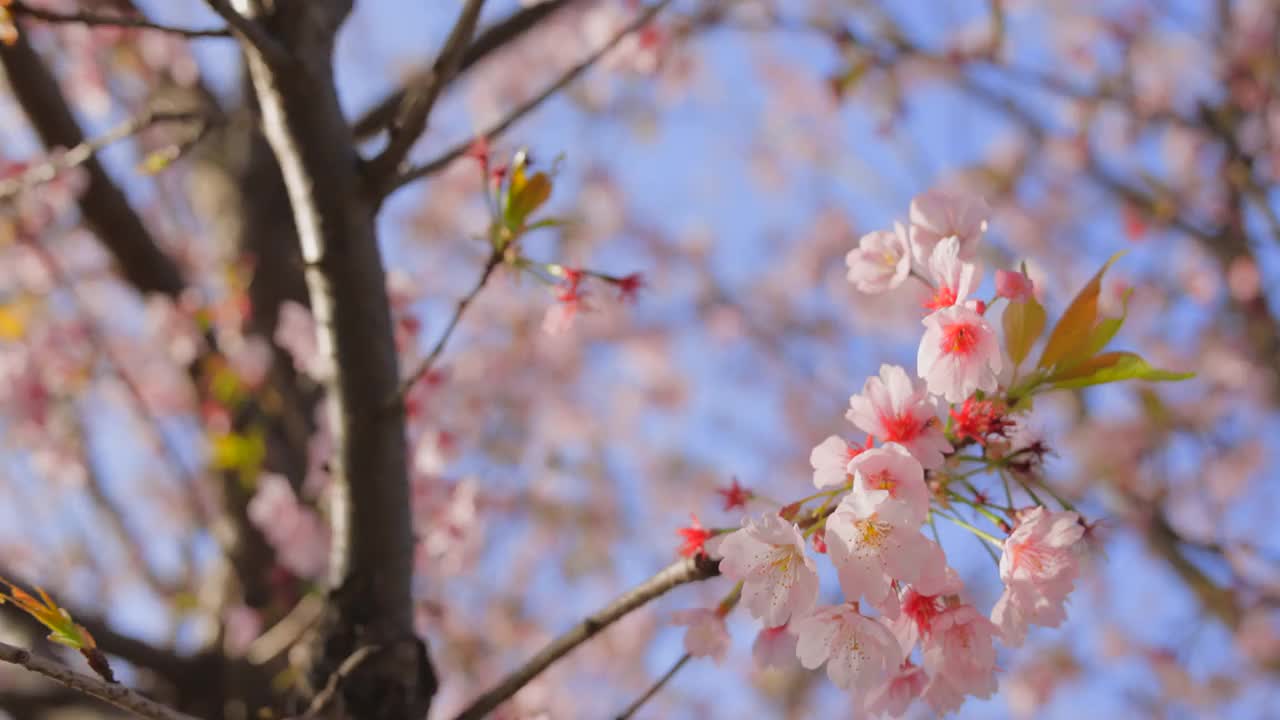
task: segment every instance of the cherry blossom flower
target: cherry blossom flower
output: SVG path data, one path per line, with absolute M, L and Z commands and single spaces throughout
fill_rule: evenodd
M 786 669 L 794 666 L 796 662 L 796 638 L 787 624 L 782 626 L 761 628 L 753 644 L 752 653 L 756 666 L 760 668 L 769 668 Z
M 873 512 L 886 521 L 906 527 L 917 528 L 924 522 L 929 512 L 930 494 L 925 484 L 923 466 L 899 443 L 887 443 L 881 447 L 865 451 L 850 461 L 849 468 L 855 475 L 854 492 L 847 497 L 852 506 L 868 514 Z
M 960 256 L 960 240 L 956 237 L 952 236 L 944 239 L 936 245 L 929 259 L 929 275 L 935 287 L 934 295 L 925 306 L 935 310 L 963 303 L 977 287 L 981 280 L 981 270 L 980 265 L 962 260 Z
M 904 654 L 892 634 L 878 621 L 864 616 L 853 603 L 822 607 L 792 623 L 797 639 L 797 657 L 806 669 L 815 669 L 826 663 L 828 676 L 834 684 L 843 689 L 865 690 L 877 687 L 885 682 L 890 671 L 901 663 Z
M 860 703 L 863 713 L 875 717 L 901 717 L 913 701 L 922 696 L 929 679 L 924 670 L 908 659 L 903 662 L 895 673 L 884 684 L 871 688 L 861 696 Z
M 899 222 L 893 231 L 875 231 L 862 236 L 858 247 L 848 253 L 846 260 L 848 268 L 848 279 L 861 292 L 871 294 L 882 293 L 898 287 L 906 280 L 911 268 L 911 253 L 906 229 Z
M 933 618 L 931 630 L 922 640 L 923 666 L 935 682 L 943 681 L 960 694 L 986 698 L 996 691 L 997 685 L 995 677 L 996 665 L 995 639 L 1000 630 L 970 604 L 955 604 Z
M 992 619 L 1001 629 L 1006 643 L 1014 647 L 1021 646 L 1030 624 L 1056 628 L 1065 618 L 1064 603 L 1072 590 L 1079 571 L 1079 557 L 1078 544 L 1085 532 L 1076 513 L 1067 511 L 1051 512 L 1041 506 L 1021 514 L 1018 524 L 1005 542 L 1000 564 L 1000 576 L 1006 587 L 992 611 Z
M 1034 297 L 1034 285 L 1030 277 L 1021 272 L 998 269 L 995 274 L 995 283 L 997 295 L 1012 301 L 1024 301 Z
M 868 378 L 861 394 L 852 396 L 846 418 L 860 429 L 884 442 L 899 442 L 927 469 L 941 468 L 946 454 L 952 451 L 937 416 L 938 407 L 924 387 L 917 387 L 902 366 L 883 364 L 878 375 Z
M 976 391 L 993 392 L 998 389 L 998 374 L 1004 365 L 1001 351 L 993 329 L 983 316 L 964 306 L 952 306 L 932 313 L 922 321 L 926 328 L 917 356 L 918 374 L 924 378 L 929 392 L 942 396 L 949 402 L 959 403 Z
M 814 485 L 819 489 L 844 485 L 850 478 L 849 462 L 863 451 L 836 435 L 831 435 L 812 449 L 810 456 L 810 463 L 814 470 L 813 479 Z
M 774 514 L 767 514 L 758 521 L 747 519 L 743 528 L 726 536 L 717 549 L 723 558 L 719 569 L 730 580 L 743 582 L 742 601 L 752 616 L 773 627 L 785 624 L 791 617 L 804 613 L 813 607 L 817 599 L 819 584 L 815 562 L 805 554 L 805 541 L 797 526 Z
M 896 525 L 881 517 L 875 510 L 876 504 L 858 498 L 861 493 L 855 492 L 845 498 L 826 522 L 826 539 L 831 559 L 847 597 L 854 598 L 864 596 L 878 609 L 885 607 L 893 596 L 892 581 L 915 582 L 928 559 L 932 543 L 912 527 Z
M 730 646 L 730 638 L 723 615 L 715 610 L 702 608 L 674 612 L 671 619 L 673 624 L 681 625 L 689 627 L 684 636 L 684 647 L 687 653 L 694 657 L 710 657 L 718 664 L 724 660 Z
M 925 268 L 936 246 L 945 238 L 955 236 L 959 242 L 959 257 L 966 259 L 973 258 L 987 226 L 987 221 L 990 211 L 986 203 L 981 198 L 935 189 L 917 196 L 910 205 L 909 216 L 910 229 L 909 234 L 912 252 L 919 267 Z

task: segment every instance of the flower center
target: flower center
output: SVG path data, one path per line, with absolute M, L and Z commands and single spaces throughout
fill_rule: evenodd
M 884 441 L 892 442 L 908 442 L 915 438 L 922 430 L 922 423 L 909 413 L 905 412 L 895 416 L 889 416 L 881 415 L 879 419 L 885 433 Z
M 943 326 L 942 350 L 944 353 L 964 356 L 971 355 L 979 341 L 979 332 L 977 327 L 971 323 L 962 322 Z
M 869 479 L 869 485 L 874 489 L 887 491 L 891 497 L 896 497 L 896 489 L 898 484 L 895 478 L 886 469 L 879 472 L 872 474 Z

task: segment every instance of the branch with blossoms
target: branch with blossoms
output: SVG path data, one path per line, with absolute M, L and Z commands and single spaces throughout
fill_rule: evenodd
M 941 715 L 959 708 L 967 696 L 988 697 L 996 690 L 996 643 L 1021 647 L 1031 626 L 1058 627 L 1092 527 L 1044 481 L 1041 470 L 1050 446 L 1029 424 L 1026 416 L 1038 394 L 1133 379 L 1153 381 L 1180 380 L 1191 376 L 1153 368 L 1135 353 L 1106 349 L 1124 322 L 1126 294 L 1118 311 L 1102 312 L 1101 279 L 1114 256 L 1082 289 L 1049 332 L 1034 366 L 1027 361 L 1046 331 L 1047 315 L 1026 272 L 997 270 L 993 298 L 975 298 L 983 275 L 976 255 L 987 228 L 988 209 L 981 200 L 934 191 L 914 199 L 907 224 L 863 236 L 847 258 L 849 280 L 864 294 L 927 295 L 914 378 L 904 367 L 885 365 L 851 399 L 847 419 L 867 436 L 859 444 L 834 434 L 815 446 L 810 457 L 816 491 L 773 512 L 744 519 L 741 529 L 682 528 L 682 553 L 720 558 L 720 573 L 737 584 L 716 609 L 680 613 L 676 621 L 689 626 L 684 650 L 694 657 L 722 658 L 729 643 L 724 617 L 739 604 L 763 626 L 755 648 L 764 663 L 790 652 L 809 670 L 824 667 L 834 685 L 853 692 L 861 710 L 872 716 L 901 716 L 917 698 Z M 977 537 L 997 562 L 1004 591 L 988 614 L 976 608 L 949 562 L 935 524 L 940 518 Z M 818 566 L 809 546 L 832 563 L 845 598 L 838 604 L 820 605 Z M 725 495 L 743 506 L 750 494 L 735 484 Z
M 565 221 L 552 217 L 536 219 L 532 217 L 548 202 L 554 187 L 554 166 L 548 171 L 535 171 L 530 154 L 523 149 L 516 152 L 508 164 L 493 163 L 488 138 L 481 137 L 471 143 L 465 154 L 478 164 L 485 179 L 485 201 L 491 218 L 487 232 L 488 253 L 476 283 L 456 304 L 444 330 L 423 359 L 401 384 L 394 402 L 402 402 L 413 386 L 431 372 L 466 311 L 482 291 L 498 268 L 505 265 L 552 287 L 556 301 L 544 318 L 543 329 L 550 334 L 559 334 L 569 329 L 577 315 L 590 310 L 588 283 L 597 283 L 613 287 L 620 301 L 633 301 L 644 285 L 642 275 L 635 273 L 620 276 L 588 269 L 534 260 L 522 254 L 521 240 L 530 232 L 562 226 Z

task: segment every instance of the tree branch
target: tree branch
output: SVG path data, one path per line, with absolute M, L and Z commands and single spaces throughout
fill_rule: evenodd
M 464 54 L 475 30 L 485 0 L 468 0 L 426 78 L 410 87 L 397 113 L 396 120 L 390 128 L 390 137 L 386 148 L 369 163 L 369 173 L 377 184 L 383 184 L 394 178 L 412 147 L 424 132 L 430 112 L 443 87 L 457 74 Z
M 463 54 L 457 73 L 463 73 L 492 53 L 513 42 L 559 10 L 581 0 L 550 0 L 517 10 L 504 19 L 479 32 Z M 392 123 L 408 92 L 406 88 L 422 85 L 428 82 L 434 73 L 431 67 L 414 72 L 407 80 L 404 87 L 396 90 L 377 102 L 353 124 L 353 133 L 358 140 L 365 140 L 386 128 Z
M 538 94 L 513 109 L 508 115 L 479 134 L 483 137 L 491 139 L 499 135 L 574 81 L 618 45 L 627 36 L 640 30 L 646 25 L 663 9 L 670 4 L 671 0 L 659 0 L 641 13 L 630 23 L 616 33 L 598 49 L 570 68 Z M 473 142 L 469 140 L 459 144 L 427 163 L 408 170 L 391 183 L 389 192 L 421 178 L 434 174 L 465 153 Z
M 528 661 L 474 701 L 457 716 L 455 720 L 479 720 L 515 694 L 547 668 L 574 649 L 628 614 L 678 586 L 707 579 L 719 575 L 719 562 L 700 555 L 674 563 L 643 583 L 617 598 L 602 610 L 584 620 L 550 643 Z
M 107 683 L 95 677 L 73 671 L 60 663 L 35 656 L 27 650 L 0 642 L 0 661 L 16 665 L 55 681 L 87 696 L 99 699 L 149 720 L 196 720 L 191 717 L 153 701 L 122 685 Z
M 502 261 L 503 253 L 495 250 L 490 255 L 485 264 L 479 279 L 469 292 L 457 302 L 453 314 L 443 332 L 422 362 L 401 384 L 394 399 L 394 404 L 402 404 L 405 397 L 415 384 L 431 370 L 460 321 L 462 316 L 487 283 L 493 272 Z
M 291 58 L 280 43 L 268 33 L 260 24 L 237 11 L 228 0 L 206 0 L 206 4 L 229 25 L 233 34 L 256 50 L 264 61 L 273 66 L 280 67 L 290 62 Z
M 153 22 L 141 17 L 132 17 L 121 15 L 107 15 L 84 11 L 64 13 L 33 7 L 20 0 L 14 0 L 8 9 L 14 14 L 49 23 L 78 24 L 92 26 L 115 27 L 149 30 L 178 35 L 189 38 L 231 38 L 231 33 L 227 28 L 213 29 L 196 29 L 171 26 Z
M 50 182 L 60 173 L 86 164 L 107 146 L 138 134 L 144 130 L 158 124 L 173 123 L 206 122 L 205 116 L 195 112 L 164 112 L 149 110 L 121 124 L 99 137 L 82 142 L 45 161 L 31 166 L 17 177 L 0 181 L 0 201 L 7 201 L 41 184 Z
M 384 268 L 376 237 L 376 195 L 365 180 L 348 123 L 342 113 L 332 67 L 333 42 L 351 4 L 350 0 L 286 0 L 277 2 L 264 23 L 295 60 L 289 65 L 273 66 L 254 45 L 245 47 L 253 88 L 262 113 L 262 129 L 280 165 L 300 241 L 311 307 L 317 326 L 319 352 L 330 357 L 332 370 L 322 381 L 334 446 L 329 500 L 333 543 L 329 569 L 330 603 L 317 631 L 316 655 L 307 674 L 312 687 L 323 687 L 344 661 L 367 646 L 381 649 L 341 682 L 342 705 L 356 717 L 384 720 L 425 716 L 437 684 L 423 644 L 414 633 L 412 585 L 414 536 L 412 531 L 403 408 L 384 411 L 384 403 L 399 387 L 399 369 Z
M 126 280 L 142 293 L 158 293 L 175 298 L 185 287 L 181 272 L 175 262 L 162 251 L 119 187 L 112 181 L 97 158 L 91 155 L 82 162 L 90 182 L 78 202 L 87 223 L 108 249 Z M 0 45 L 0 61 L 11 89 L 45 146 L 50 149 L 61 147 L 74 148 L 87 142 L 67 102 L 59 90 L 56 79 L 22 34 L 12 45 Z

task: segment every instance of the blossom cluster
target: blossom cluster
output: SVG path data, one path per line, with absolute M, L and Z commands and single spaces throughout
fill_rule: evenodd
M 816 493 L 775 511 L 745 518 L 740 529 L 716 531 L 695 524 L 682 530 L 684 554 L 704 553 L 720 559 L 721 574 L 738 584 L 718 609 L 686 611 L 675 618 L 687 626 L 686 649 L 693 655 L 722 659 L 730 646 L 724 616 L 738 604 L 763 625 L 754 653 L 761 664 L 776 664 L 789 652 L 807 669 L 821 668 L 867 715 L 900 716 L 919 698 L 939 714 L 956 710 L 967 696 L 988 697 L 996 690 L 997 642 L 1020 647 L 1031 625 L 1057 627 L 1065 618 L 1065 603 L 1077 580 L 1087 527 L 1070 503 L 1057 497 L 1039 475 L 1047 445 L 1028 425 L 1020 400 L 1080 376 L 1089 359 L 1056 362 L 1047 348 L 1042 364 L 1018 383 L 1018 367 L 1041 330 L 1019 320 L 1002 343 L 988 312 L 1002 300 L 1030 318 L 1039 309 L 1029 277 L 1019 272 L 998 271 L 995 296 L 986 302 L 974 297 L 984 276 L 976 255 L 987 228 L 988 211 L 982 200 L 934 191 L 914 199 L 907 224 L 865 235 L 847 258 L 848 278 L 862 293 L 885 293 L 908 283 L 924 283 L 929 289 L 915 371 L 886 364 L 850 399 L 847 420 L 867 437 L 859 443 L 834 434 L 817 444 L 810 456 Z M 988 613 L 974 606 L 937 537 L 925 533 L 936 518 L 946 518 L 997 548 L 1003 593 Z M 825 553 L 834 568 L 844 600 L 833 605 L 822 602 L 817 557 Z M 1069 309 L 1063 323 L 1092 333 L 1094 319 Z M 1002 479 L 1004 503 L 977 485 L 984 475 Z M 1041 503 L 1037 490 L 1058 500 L 1057 508 Z

